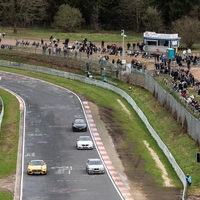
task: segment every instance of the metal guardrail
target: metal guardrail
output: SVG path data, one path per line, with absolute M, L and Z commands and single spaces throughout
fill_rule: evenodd
M 1 107 L 0 114 L 0 129 L 1 131 L 2 120 L 3 122 L 4 110 L 4 103 L 1 97 L 0 98 L 0 103 Z
M 187 184 L 185 175 L 170 152 L 167 147 L 163 142 L 150 124 L 147 118 L 131 97 L 125 92 L 119 88 L 115 86 L 102 81 L 97 80 L 83 76 L 71 73 L 53 69 L 48 68 L 39 66 L 30 65 L 14 62 L 0 60 L 0 65 L 12 68 L 27 70 L 37 72 L 53 75 L 75 80 L 94 85 L 107 89 L 119 94 L 120 95 L 126 99 L 127 101 L 137 113 L 149 131 L 152 136 L 156 141 L 158 145 L 162 150 L 165 155 L 166 156 L 176 172 L 184 187 L 182 198 L 182 200 L 186 200 L 187 198 Z

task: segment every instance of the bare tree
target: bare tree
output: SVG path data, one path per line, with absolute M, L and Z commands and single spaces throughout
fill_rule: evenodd
M 14 33 L 17 33 L 17 27 L 20 26 L 25 26 L 31 22 L 36 21 L 40 21 L 44 19 L 46 13 L 45 12 L 47 4 L 47 0 L 0 0 L 0 9 L 1 25 L 6 26 L 12 26 L 14 30 Z
M 200 22 L 197 18 L 193 18 L 186 16 L 184 16 L 184 17 L 172 23 L 173 28 L 172 28 L 174 32 L 178 33 L 181 37 L 181 41 L 187 46 L 185 47 L 191 48 L 196 41 L 200 39 Z

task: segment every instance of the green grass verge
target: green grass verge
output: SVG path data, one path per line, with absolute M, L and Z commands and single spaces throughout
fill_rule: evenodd
M 30 38 L 42 39 L 49 40 L 51 33 L 55 38 L 59 38 L 60 40 L 64 40 L 68 37 L 70 41 L 82 41 L 85 37 L 89 40 L 87 41 L 96 42 L 101 42 L 103 39 L 106 43 L 108 42 L 113 43 L 114 40 L 117 43 L 122 41 L 121 31 L 106 31 L 108 32 L 102 31 L 98 33 L 91 32 L 91 34 L 88 30 L 84 30 L 77 32 L 79 33 L 68 33 L 70 32 L 65 33 L 58 29 L 41 29 L 37 28 L 29 29 L 18 29 L 18 33 L 13 33 L 13 29 L 3 28 L 2 26 L 1 31 L 6 33 L 6 37 L 21 38 L 23 39 Z M 143 40 L 143 33 L 137 34 L 130 31 L 124 32 L 128 36 L 124 38 L 125 45 L 128 42 L 142 42 Z
M 16 172 L 16 168 L 17 157 L 18 145 L 19 123 L 19 113 L 20 115 L 19 109 L 19 105 L 18 101 L 14 96 L 7 92 L 1 89 L 0 90 L 0 94 L 2 99 L 4 103 L 4 106 L 5 112 L 1 129 L 0 136 L 0 150 L 1 154 L 0 159 L 0 178 L 4 178 Z M 13 199 L 12 195 L 8 192 L 4 191 L 0 191 L 0 199 L 3 199 L 8 200 Z
M 7 192 L 2 192 L 4 191 L 0 192 L 0 199 L 3 200 L 13 200 L 13 198 L 12 194 L 11 194 Z
M 7 176 L 12 173 L 15 172 L 16 168 L 16 162 L 18 146 L 17 147 L 18 142 L 19 122 L 19 104 L 17 98 L 12 95 L 6 91 L 0 89 L 1 98 L 3 99 L 5 112 L 4 116 L 1 130 L 0 135 L 0 150 L 1 154 L 0 159 L 0 176 L 3 177 Z

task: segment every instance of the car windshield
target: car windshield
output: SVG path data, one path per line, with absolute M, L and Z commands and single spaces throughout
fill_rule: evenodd
M 44 162 L 40 160 L 33 160 L 35 161 L 32 161 L 31 160 L 30 165 L 44 165 Z
M 101 160 L 90 160 L 89 163 L 89 165 L 101 165 L 102 164 Z
M 79 137 L 79 141 L 91 141 L 91 139 L 88 135 L 88 137 Z
M 76 119 L 75 122 L 75 124 L 85 124 L 85 121 L 82 119 Z

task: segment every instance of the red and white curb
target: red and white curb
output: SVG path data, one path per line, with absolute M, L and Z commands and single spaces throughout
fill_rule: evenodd
M 19 102 L 21 112 L 22 111 L 24 110 L 24 104 L 21 98 L 22 97 L 16 96 Z
M 1 88 L 8 92 L 12 94 L 18 99 L 19 103 L 19 107 L 22 112 L 24 109 L 24 103 L 21 97 L 12 91 L 3 87 L 0 86 L 0 88 Z M 0 80 L 1 80 L 1 79 L 0 78 Z
M 91 135 L 92 133 L 95 142 L 103 160 L 115 184 L 119 190 L 121 194 L 124 198 L 126 200 L 134 200 L 129 191 L 122 180 L 121 179 L 115 168 L 112 163 L 101 140 L 100 136 L 97 129 L 93 119 L 92 115 L 88 102 L 84 101 L 83 104 L 88 122 L 91 130 Z

